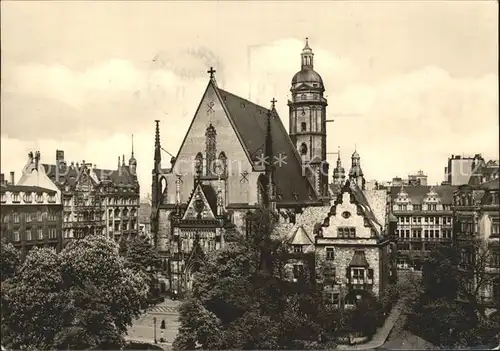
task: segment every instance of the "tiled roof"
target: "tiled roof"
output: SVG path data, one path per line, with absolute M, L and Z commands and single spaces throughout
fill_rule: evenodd
M 408 195 L 413 205 L 414 204 L 421 204 L 426 196 L 429 192 L 432 187 L 437 194 L 443 204 L 453 204 L 453 193 L 457 188 L 457 186 L 446 185 L 432 186 L 425 186 L 419 185 L 417 186 L 405 186 L 404 190 Z M 394 186 L 390 188 L 390 192 L 391 200 L 394 201 L 401 190 L 401 186 Z
M 275 178 L 277 187 L 276 191 L 279 196 L 277 202 L 304 202 L 316 200 L 315 191 L 307 178 L 302 175 L 302 165 L 298 154 L 280 118 L 274 110 L 271 119 L 271 130 L 274 156 L 278 157 L 281 155 L 284 162 L 280 165 L 275 165 Z M 222 102 L 226 107 L 233 122 L 237 130 L 241 137 L 243 145 L 252 159 L 256 161 L 256 157 L 264 153 L 265 140 L 266 134 L 267 114 L 270 110 L 214 86 L 221 97 Z
M 335 196 L 341 191 L 342 187 L 340 184 L 335 184 L 331 183 L 329 186 L 331 193 L 331 195 Z
M 295 230 L 291 237 L 289 239 L 289 243 L 293 245 L 310 245 L 314 243 L 313 241 L 306 232 L 303 227 L 304 226 L 298 226 Z
M 57 191 L 36 186 L 18 185 L 4 184 L 0 186 L 0 192 L 4 193 L 7 192 L 14 192 L 33 193 L 44 193 L 55 194 L 56 192 Z
M 498 164 L 494 161 L 489 161 L 486 163 L 482 160 L 481 164 L 476 167 L 471 175 L 468 185 L 478 185 L 482 183 L 484 179 L 488 181 L 498 177 L 499 172 L 499 168 Z
M 91 174 L 93 173 L 97 177 L 97 181 L 101 182 L 106 179 L 110 180 L 115 185 L 135 185 L 136 177 L 131 172 L 128 166 L 120 166 L 119 170 L 100 169 L 96 168 L 89 169 Z M 56 175 L 59 175 L 59 180 L 64 179 L 65 183 L 70 186 L 74 186 L 78 178 L 80 171 L 76 166 L 72 165 L 66 166 L 62 163 L 58 163 L 57 165 L 51 164 L 43 164 L 45 172 L 51 180 L 56 181 Z M 55 185 L 61 185 L 59 182 Z M 79 165 L 80 169 L 83 166 Z

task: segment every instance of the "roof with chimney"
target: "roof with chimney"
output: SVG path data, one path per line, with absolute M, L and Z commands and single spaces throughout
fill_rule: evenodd
M 137 177 L 130 171 L 130 167 L 126 165 L 120 165 L 116 170 L 94 168 L 88 168 L 89 174 L 94 181 L 100 183 L 104 181 L 108 181 L 115 186 L 133 187 L 137 186 Z M 42 164 L 46 173 L 49 177 L 58 187 L 62 187 L 68 185 L 72 187 L 76 186 L 78 178 L 84 166 L 82 165 L 72 163 L 68 166 L 65 162 L 60 161 L 55 164 Z

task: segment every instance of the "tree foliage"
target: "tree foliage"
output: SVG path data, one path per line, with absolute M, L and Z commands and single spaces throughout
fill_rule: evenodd
M 2 292 L 2 332 L 3 342 L 8 346 L 15 349 L 31 347 L 38 349 L 55 348 L 59 349 L 116 348 L 123 344 L 123 337 L 133 318 L 139 315 L 141 305 L 146 297 L 147 292 L 146 277 L 140 272 L 136 272 L 126 267 L 125 262 L 118 252 L 118 247 L 112 240 L 99 236 L 91 236 L 72 242 L 59 254 L 46 249 L 36 249 L 31 250 L 15 276 L 7 281 Z
M 339 311 L 324 304 L 322 292 L 315 282 L 314 270 L 305 269 L 296 282 L 292 283 L 287 278 L 287 273 L 284 267 L 289 255 L 280 241 L 271 239 L 272 223 L 269 215 L 264 212 L 256 212 L 249 222 L 250 233 L 246 238 L 240 237 L 208 257 L 195 277 L 190 297 L 180 308 L 180 331 L 174 343 L 174 349 L 193 349 L 198 346 L 204 349 L 287 349 L 324 348 L 328 346 L 318 342 L 322 334 L 336 328 L 334 321 Z
M 1 262 L 1 280 L 2 282 L 9 278 L 13 276 L 16 270 L 20 263 L 20 253 L 12 244 L 7 242 L 5 238 L 2 238 L 0 243 L 1 247 L 0 250 L 1 250 L 0 254 Z
M 487 267 L 491 259 L 491 250 L 478 241 L 470 240 L 466 244 L 442 246 L 432 253 L 430 258 L 423 268 L 422 291 L 413 305 L 413 312 L 408 320 L 408 326 L 416 333 L 435 344 L 447 347 L 462 347 L 474 345 L 484 345 L 493 341 L 498 328 L 486 315 L 484 306 L 481 300 L 481 291 L 498 278 L 498 273 L 496 276 L 489 273 Z M 470 253 L 469 259 L 464 263 L 463 247 L 467 247 Z
M 120 241 L 120 253 L 125 259 L 125 263 L 127 267 L 135 271 L 140 271 L 146 274 L 152 274 L 161 268 L 161 259 L 159 255 L 147 238 L 143 237 L 132 237 Z

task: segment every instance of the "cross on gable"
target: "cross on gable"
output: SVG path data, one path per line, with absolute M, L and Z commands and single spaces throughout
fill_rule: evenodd
M 209 67 L 211 68 L 206 72 L 210 74 L 210 78 L 213 79 L 214 77 L 214 73 L 216 73 L 216 70 L 213 69 L 213 67 Z
M 272 109 L 276 108 L 275 107 L 275 104 L 277 101 L 274 97 L 271 101 L 272 105 Z

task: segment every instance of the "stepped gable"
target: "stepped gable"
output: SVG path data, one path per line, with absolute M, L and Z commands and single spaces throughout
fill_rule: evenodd
M 302 175 L 302 165 L 298 154 L 281 120 L 276 111 L 267 109 L 219 88 L 214 85 L 215 89 L 221 97 L 221 102 L 226 108 L 235 128 L 241 137 L 243 147 L 245 147 L 253 162 L 257 162 L 259 157 L 265 152 L 265 146 L 267 115 L 268 111 L 272 113 L 271 124 L 271 138 L 272 138 L 275 161 L 281 156 L 283 161 L 281 164 L 275 164 L 275 175 L 277 195 L 277 203 L 304 203 L 317 201 L 314 189 L 307 178 Z

